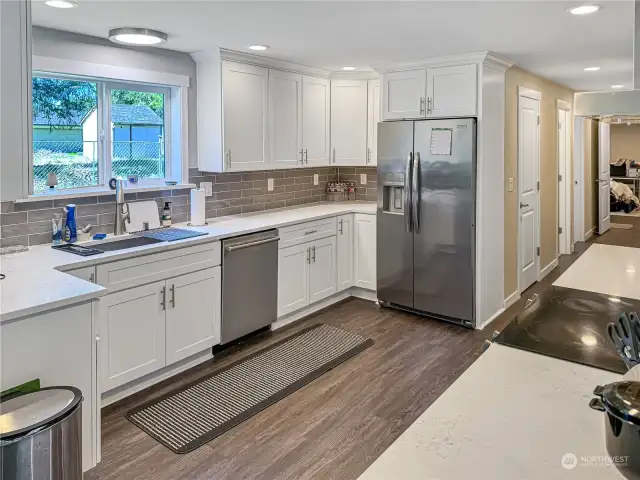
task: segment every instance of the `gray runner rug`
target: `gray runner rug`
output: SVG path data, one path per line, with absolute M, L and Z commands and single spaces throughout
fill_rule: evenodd
M 373 344 L 372 340 L 330 325 L 318 324 L 240 360 L 209 376 L 186 385 L 175 391 L 141 405 L 128 412 L 126 416 L 130 421 L 175 453 L 187 453 L 208 442 L 300 388 Z

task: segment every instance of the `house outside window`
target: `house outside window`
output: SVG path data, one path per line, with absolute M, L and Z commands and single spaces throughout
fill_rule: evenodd
M 33 172 L 34 194 L 46 190 L 47 175 L 54 171 L 58 180 L 58 189 L 106 186 L 110 177 L 123 178 L 133 175 L 139 176 L 141 184 L 152 184 L 161 182 L 170 176 L 171 165 L 168 145 L 170 122 L 170 88 L 159 86 L 88 81 L 78 78 L 47 76 L 33 76 Z

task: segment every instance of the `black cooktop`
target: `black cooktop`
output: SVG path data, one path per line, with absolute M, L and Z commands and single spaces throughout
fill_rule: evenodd
M 607 334 L 607 324 L 615 320 L 620 313 L 633 311 L 640 312 L 640 301 L 631 299 L 560 287 L 553 287 L 546 292 L 533 297 L 528 306 L 494 339 L 498 343 L 618 373 L 625 374 L 628 370 Z

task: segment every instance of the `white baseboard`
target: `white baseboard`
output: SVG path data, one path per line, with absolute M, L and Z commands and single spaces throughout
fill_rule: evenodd
M 595 234 L 596 227 L 594 227 L 588 231 L 585 235 L 584 237 L 584 241 L 588 241 L 592 236 L 593 238 L 594 232 Z
M 506 297 L 508 298 L 505 298 L 503 307 L 505 310 L 515 303 L 520 297 L 520 293 L 516 290 L 511 294 Z
M 557 267 L 559 263 L 558 261 L 558 257 L 557 257 L 541 270 L 538 279 L 538 281 L 540 281 L 548 275 L 551 271 Z
M 495 313 L 485 321 L 482 324 L 476 325 L 475 329 L 480 330 L 484 329 L 487 325 L 495 319 L 505 311 L 505 308 L 501 308 Z
M 105 407 L 173 376 L 196 366 L 213 358 L 212 349 L 210 348 L 200 353 L 196 354 L 181 361 L 161 369 L 146 376 L 111 390 L 102 394 L 102 407 Z
M 295 312 L 280 318 L 271 325 L 271 331 L 276 330 L 290 324 L 340 301 L 353 296 L 359 298 L 372 301 L 377 301 L 377 296 L 376 292 L 356 287 L 351 287 L 351 288 L 335 294 Z

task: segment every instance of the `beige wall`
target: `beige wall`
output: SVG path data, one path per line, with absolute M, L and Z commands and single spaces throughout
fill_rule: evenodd
M 561 99 L 573 105 L 573 91 L 567 88 L 532 74 L 517 67 L 513 67 L 506 71 L 505 88 L 505 182 L 510 178 L 514 178 L 514 188 L 511 193 L 505 187 L 505 237 L 504 241 L 505 267 L 505 281 L 504 290 L 506 298 L 517 290 L 518 280 L 518 190 L 517 181 L 518 159 L 518 126 L 517 121 L 518 87 L 521 86 L 541 92 L 540 119 L 540 222 L 541 253 L 540 264 L 541 270 L 553 261 L 557 253 L 557 177 L 558 173 L 557 162 L 557 100 Z
M 625 158 L 640 161 L 640 125 L 634 124 L 628 126 L 625 124 L 612 124 L 610 130 L 610 138 L 611 160 L 616 160 L 619 158 Z
M 585 190 L 584 201 L 584 221 L 585 235 L 595 229 L 597 224 L 598 210 L 598 190 L 595 183 L 598 176 L 598 122 L 590 119 L 585 119 L 584 124 L 584 186 Z

